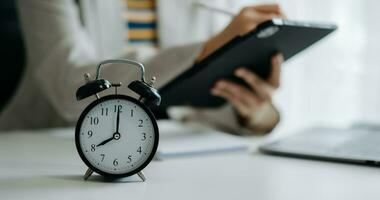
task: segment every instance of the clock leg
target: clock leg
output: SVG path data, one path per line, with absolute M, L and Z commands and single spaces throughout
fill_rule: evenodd
M 146 178 L 143 172 L 141 171 L 136 174 L 141 178 L 144 183 L 146 179 Z
M 87 180 L 92 174 L 93 172 L 89 167 L 85 173 L 84 178 L 83 176 L 84 180 Z

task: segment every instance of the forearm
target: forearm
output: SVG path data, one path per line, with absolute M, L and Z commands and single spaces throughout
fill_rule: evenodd
M 261 135 L 269 133 L 277 124 L 279 120 L 279 115 L 277 110 L 273 107 L 267 111 L 261 120 L 256 121 L 254 124 L 241 123 L 243 122 L 240 117 L 237 113 L 235 109 L 229 103 L 219 108 L 209 108 L 197 109 L 189 107 L 173 107 L 168 110 L 169 116 L 173 119 L 185 122 L 189 121 L 199 123 L 208 126 L 212 127 L 219 130 L 238 135 Z M 267 121 L 266 119 L 271 119 Z

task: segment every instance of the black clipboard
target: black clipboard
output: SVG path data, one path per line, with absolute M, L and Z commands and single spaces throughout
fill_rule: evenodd
M 162 87 L 159 91 L 162 97 L 162 108 L 166 108 L 174 105 L 187 105 L 195 107 L 218 107 L 225 103 L 224 99 L 211 95 L 210 91 L 215 82 L 220 79 L 224 78 L 246 84 L 232 74 L 237 67 L 245 66 L 263 79 L 267 79 L 270 73 L 270 59 L 274 54 L 278 52 L 282 53 L 285 61 L 297 54 L 326 36 L 338 28 L 336 25 L 327 23 L 315 23 L 278 19 L 273 19 L 260 24 L 256 29 L 243 36 L 238 36 L 200 62 L 190 68 Z

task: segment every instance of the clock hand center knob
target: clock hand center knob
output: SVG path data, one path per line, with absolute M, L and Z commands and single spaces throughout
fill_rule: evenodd
M 121 135 L 121 134 L 117 132 L 113 134 L 113 139 L 118 140 L 120 139 Z

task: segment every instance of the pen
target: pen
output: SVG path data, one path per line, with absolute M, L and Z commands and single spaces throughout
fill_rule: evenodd
M 223 14 L 230 16 L 235 16 L 235 13 L 231 11 L 215 7 L 209 5 L 201 2 L 200 1 L 197 1 L 193 2 L 194 7 L 195 6 L 198 6 L 208 10 L 211 11 L 212 11 Z

